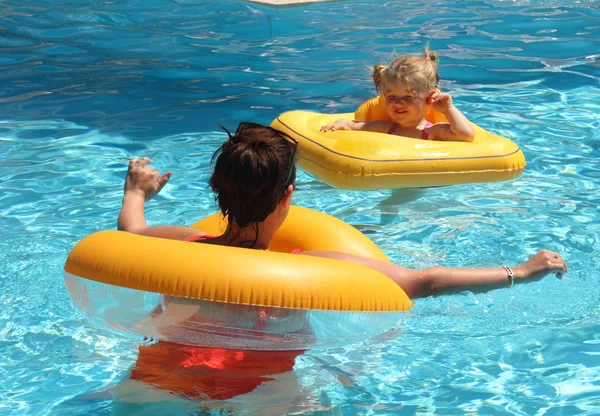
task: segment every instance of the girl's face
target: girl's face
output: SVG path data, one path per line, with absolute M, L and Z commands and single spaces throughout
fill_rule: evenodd
M 423 121 L 425 111 L 427 94 L 416 89 L 411 89 L 407 84 L 393 84 L 386 85 L 383 91 L 387 111 L 392 120 L 402 126 L 407 127 L 416 126 Z

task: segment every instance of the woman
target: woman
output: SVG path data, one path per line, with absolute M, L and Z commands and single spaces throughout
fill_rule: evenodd
M 151 167 L 149 158 L 134 159 L 130 161 L 125 182 L 123 204 L 118 221 L 119 230 L 150 236 L 208 244 L 213 244 L 263 250 L 268 250 L 274 234 L 286 218 L 292 202 L 295 178 L 295 161 L 298 145 L 293 139 L 274 129 L 253 123 L 241 123 L 233 136 L 228 132 L 229 138 L 213 156 L 214 169 L 210 184 L 223 215 L 228 217 L 228 227 L 221 236 L 211 236 L 185 226 L 147 226 L 144 214 L 144 204 L 158 194 L 172 176 L 171 171 L 162 175 Z M 468 290 L 473 291 L 484 291 L 528 281 L 540 279 L 553 272 L 560 278 L 569 269 L 560 254 L 545 250 L 540 251 L 523 263 L 514 267 L 478 268 L 453 268 L 437 266 L 420 270 L 414 270 L 388 263 L 338 252 L 315 250 L 298 254 L 331 258 L 361 264 L 374 269 L 388 276 L 404 290 L 411 299 L 445 293 Z
M 298 143 L 275 129 L 252 123 L 242 123 L 213 156 L 214 171 L 209 182 L 222 213 L 228 220 L 228 227 L 221 236 L 212 236 L 184 226 L 147 226 L 144 215 L 144 204 L 158 194 L 171 177 L 171 171 L 162 175 L 151 167 L 149 158 L 134 159 L 130 161 L 125 182 L 123 204 L 118 221 L 118 229 L 144 235 L 200 243 L 268 250 L 274 234 L 286 219 L 292 200 L 296 172 L 295 161 Z M 205 403 L 228 403 L 246 397 L 278 397 L 288 395 L 291 403 L 296 403 L 299 390 L 292 370 L 296 359 L 304 351 L 243 351 L 187 346 L 162 341 L 149 346 L 140 346 L 138 359 L 129 381 L 119 384 L 120 396 L 142 399 L 140 395 L 132 396 L 131 389 L 155 387 L 146 397 L 150 401 L 168 397 L 173 393 L 179 397 Z M 560 277 L 568 268 L 560 255 L 543 249 L 524 263 L 513 268 L 466 269 L 441 267 L 413 270 L 392 264 L 338 252 L 324 251 L 306 251 L 299 254 L 332 258 L 365 265 L 383 273 L 392 279 L 412 298 L 464 290 L 481 291 L 541 278 L 554 271 Z M 300 400 L 308 403 L 313 399 Z

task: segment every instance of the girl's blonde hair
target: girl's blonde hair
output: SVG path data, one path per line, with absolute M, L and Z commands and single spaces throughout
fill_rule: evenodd
M 373 79 L 378 92 L 384 90 L 388 84 L 395 84 L 406 85 L 412 91 L 425 93 L 438 88 L 439 78 L 437 71 L 438 59 L 437 54 L 426 47 L 424 53 L 423 57 L 414 55 L 402 57 L 395 60 L 390 65 L 375 65 L 373 71 Z

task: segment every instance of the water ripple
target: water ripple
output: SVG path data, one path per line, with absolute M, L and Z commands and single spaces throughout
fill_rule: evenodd
M 600 11 L 595 0 L 492 0 L 441 2 L 334 2 L 299 8 L 274 8 L 242 2 L 169 1 L 165 0 L 110 2 L 63 0 L 51 4 L 9 0 L 0 5 L 0 78 L 4 87 L 0 95 L 0 212 L 0 301 L 9 307 L 0 309 L 1 401 L 11 414 L 105 414 L 116 409 L 103 392 L 124 377 L 135 359 L 137 341 L 92 326 L 78 314 L 62 284 L 62 265 L 69 250 L 85 234 L 115 226 L 126 163 L 131 156 L 149 155 L 159 170 L 173 169 L 174 177 L 146 213 L 149 223 L 189 223 L 216 210 L 207 186 L 211 155 L 224 138 L 217 125 L 233 127 L 242 119 L 267 123 L 284 110 L 301 109 L 329 112 L 351 111 L 374 92 L 368 68 L 401 53 L 418 51 L 427 43 L 440 54 L 442 85 L 471 120 L 495 133 L 509 137 L 521 146 L 529 163 L 522 177 L 509 182 L 426 189 L 363 192 L 334 190 L 300 171 L 295 202 L 336 215 L 365 232 L 397 263 L 414 268 L 436 265 L 479 267 L 517 263 L 542 247 L 563 252 L 572 270 L 563 280 L 549 279 L 483 294 L 467 293 L 419 300 L 407 319 L 378 340 L 333 351 L 310 353 L 298 360 L 296 373 L 304 393 L 297 413 L 309 414 L 317 408 L 351 414 L 437 413 L 530 414 L 555 411 L 567 414 L 597 414 L 599 309 L 597 303 L 600 245 L 599 205 L 600 97 L 599 37 Z M 249 404 L 232 405 L 236 411 Z

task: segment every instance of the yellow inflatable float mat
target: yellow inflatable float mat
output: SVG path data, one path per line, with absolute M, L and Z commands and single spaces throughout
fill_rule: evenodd
M 520 175 L 525 167 L 525 158 L 519 147 L 509 139 L 495 135 L 474 124 L 475 138 L 473 142 L 430 141 L 372 132 L 339 130 L 327 133 L 320 131 L 321 126 L 342 118 L 353 119 L 357 121 L 390 120 L 385 109 L 384 99 L 381 95 L 364 102 L 355 113 L 326 114 L 304 111 L 291 111 L 278 116 L 270 125 L 288 134 L 299 142 L 300 151 L 297 165 L 311 175 L 336 188 L 363 190 L 442 186 L 468 183 L 510 180 Z M 426 119 L 434 123 L 447 121 L 443 115 L 428 105 Z

